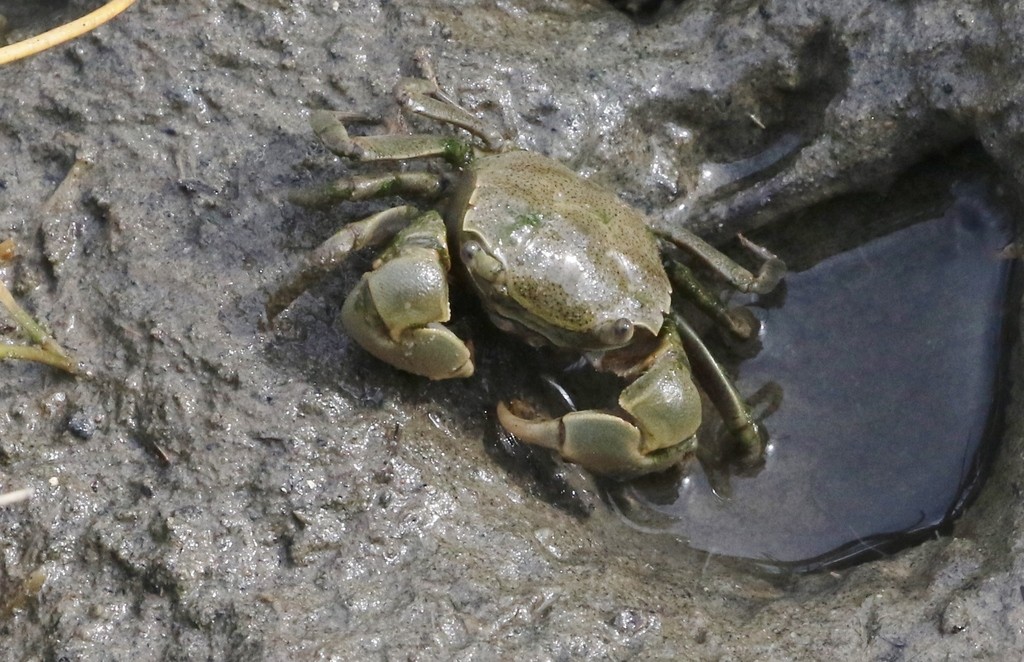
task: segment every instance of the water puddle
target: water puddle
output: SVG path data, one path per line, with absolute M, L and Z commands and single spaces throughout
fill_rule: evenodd
M 765 327 L 762 351 L 740 365 L 738 385 L 748 395 L 769 381 L 782 387 L 782 403 L 766 422 L 772 440 L 765 468 L 754 476 L 731 476 L 715 493 L 705 473 L 694 467 L 683 476 L 658 476 L 613 489 L 609 496 L 633 525 L 644 530 L 671 533 L 706 552 L 808 570 L 843 562 L 924 536 L 957 515 L 977 487 L 985 453 L 998 436 L 1003 406 L 1003 368 L 1008 350 L 1012 261 L 998 255 L 1012 239 L 1013 221 L 1009 206 L 1000 199 L 992 179 L 980 173 L 966 180 L 962 172 L 942 183 L 938 195 L 919 195 L 924 208 L 895 210 L 888 219 L 860 219 L 860 224 L 911 225 L 823 259 L 808 268 L 790 273 L 777 300 L 753 304 Z M 825 224 L 822 235 L 829 244 L 836 229 Z

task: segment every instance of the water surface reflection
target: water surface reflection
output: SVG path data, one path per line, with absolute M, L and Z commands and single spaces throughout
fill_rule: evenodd
M 979 472 L 979 451 L 987 447 L 1002 411 L 1000 380 L 1007 350 L 1006 322 L 1012 261 L 998 255 L 1011 240 L 1012 216 L 986 178 L 951 184 L 946 211 L 788 275 L 784 293 L 776 305 L 754 309 L 764 321 L 763 351 L 740 366 L 739 386 L 748 395 L 766 382 L 777 382 L 784 392 L 780 408 L 766 421 L 772 440 L 765 469 L 753 477 L 730 476 L 728 499 L 714 493 L 704 472 L 692 470 L 683 479 L 664 476 L 637 481 L 611 494 L 635 526 L 678 534 L 692 546 L 719 554 L 811 568 L 849 558 L 903 536 L 936 528 L 957 511 Z

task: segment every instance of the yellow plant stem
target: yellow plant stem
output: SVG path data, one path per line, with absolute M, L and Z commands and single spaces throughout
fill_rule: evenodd
M 133 4 L 136 0 L 112 0 L 98 9 L 80 18 L 43 33 L 8 46 L 0 48 L 0 66 L 33 55 L 80 36 L 89 32 L 109 21 Z
M 73 374 L 77 373 L 77 365 L 47 333 L 14 299 L 7 287 L 0 282 L 0 302 L 14 318 L 20 328 L 38 347 L 0 343 L 0 360 L 11 358 L 31 360 L 47 364 Z
M 77 371 L 77 367 L 72 360 L 62 354 L 57 354 L 39 347 L 4 343 L 0 343 L 0 360 L 17 359 L 39 362 L 65 371 L 74 375 Z

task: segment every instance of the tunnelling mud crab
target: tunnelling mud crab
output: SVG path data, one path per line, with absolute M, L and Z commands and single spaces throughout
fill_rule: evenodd
M 475 369 L 468 345 L 442 324 L 450 320 L 448 284 L 453 255 L 496 327 L 536 346 L 550 346 L 578 354 L 597 370 L 617 374 L 625 384 L 613 409 L 573 411 L 555 419 L 524 418 L 502 402 L 496 409 L 501 426 L 523 441 L 557 450 L 563 458 L 599 474 L 628 477 L 664 470 L 695 451 L 702 413 L 691 365 L 737 443 L 739 458 L 757 462 L 765 448 L 758 424 L 728 378 L 689 324 L 671 306 L 672 287 L 736 336 L 746 339 L 757 332 L 756 320 L 743 309 L 728 309 L 682 262 L 662 262 L 661 245 L 676 245 L 743 292 L 771 291 L 784 273 L 784 264 L 766 250 L 742 240 L 763 262 L 756 276 L 683 228 L 655 237 L 639 212 L 550 158 L 514 148 L 441 92 L 427 60 L 420 58 L 421 77 L 400 80 L 394 92 L 403 111 L 464 129 L 477 141 L 430 135 L 351 135 L 345 127 L 358 117 L 321 110 L 310 118 L 316 135 L 332 153 L 363 162 L 440 158 L 452 167 L 448 173 L 403 171 L 350 177 L 294 195 L 294 201 L 311 207 L 394 195 L 436 201 L 436 209 L 424 212 L 412 206 L 397 206 L 349 224 L 313 251 L 271 296 L 266 308 L 272 320 L 314 281 L 343 261 L 353 250 L 389 243 L 346 300 L 340 316 L 343 327 L 369 353 L 402 370 L 433 379 L 469 377 Z

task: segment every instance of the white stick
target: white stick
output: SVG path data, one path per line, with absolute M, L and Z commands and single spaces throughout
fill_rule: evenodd
M 32 488 L 26 488 L 22 489 L 0 494 L 0 507 L 2 507 L 23 501 L 29 499 L 33 492 Z

